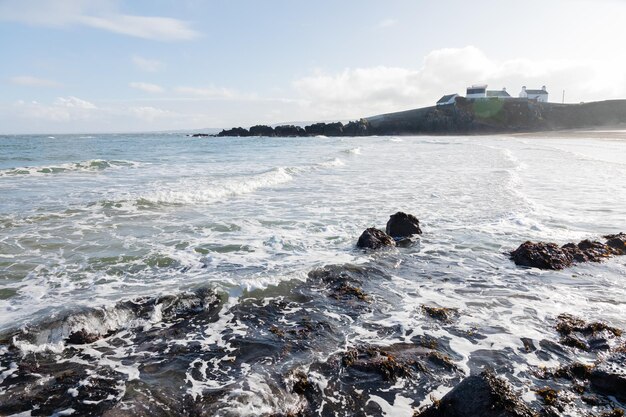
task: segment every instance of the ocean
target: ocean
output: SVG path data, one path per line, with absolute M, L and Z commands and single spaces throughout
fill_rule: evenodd
M 195 138 L 174 134 L 0 136 L 0 415 L 296 415 L 373 415 L 408 416 L 442 396 L 466 376 L 489 366 L 505 377 L 529 405 L 541 404 L 531 387 L 539 384 L 536 370 L 576 361 L 594 362 L 596 353 L 560 347 L 554 321 L 564 313 L 626 329 L 626 257 L 577 265 L 559 272 L 516 267 L 507 254 L 525 241 L 576 242 L 626 230 L 626 140 L 602 134 L 550 137 L 529 134 L 464 137 L 261 138 Z M 361 232 L 368 227 L 384 228 L 390 215 L 402 210 L 419 218 L 423 234 L 411 247 L 366 251 L 354 247 Z M 392 354 L 400 361 L 410 345 L 421 367 L 382 371 L 369 359 Z M 444 320 L 428 313 L 428 307 L 446 307 Z M 571 405 L 567 415 L 583 415 L 583 405 Z

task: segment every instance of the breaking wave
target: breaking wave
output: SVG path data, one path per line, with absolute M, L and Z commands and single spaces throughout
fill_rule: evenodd
M 0 170 L 0 177 L 5 176 L 30 175 L 44 175 L 57 174 L 71 172 L 96 172 L 112 168 L 132 168 L 137 167 L 141 164 L 133 161 L 119 160 L 109 160 L 94 159 L 85 161 L 47 166 L 20 167 Z

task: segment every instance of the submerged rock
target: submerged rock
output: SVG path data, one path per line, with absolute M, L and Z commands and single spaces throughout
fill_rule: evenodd
M 398 212 L 390 216 L 386 226 L 386 233 L 394 238 L 406 238 L 418 234 L 423 234 L 419 224 L 419 220 L 413 215 L 402 212 Z
M 422 308 L 425 314 L 426 314 L 432 318 L 438 320 L 448 323 L 450 323 L 454 317 L 458 312 L 458 310 L 454 308 L 438 307 L 429 306 L 423 305 Z
M 417 417 L 473 417 L 477 416 L 486 417 L 532 417 L 537 416 L 519 397 L 512 389 L 509 383 L 503 379 L 497 377 L 490 371 L 485 371 L 480 374 L 468 377 L 440 400 L 422 412 L 416 414 Z
M 80 329 L 82 330 L 76 331 L 71 333 L 67 339 L 70 344 L 74 344 L 79 345 L 92 343 L 106 336 L 96 333 L 91 333 L 84 329 Z
M 518 247 L 515 251 L 511 252 L 511 257 L 516 265 L 545 269 L 558 270 L 566 268 L 572 264 L 573 258 L 570 253 L 565 251 L 556 244 L 540 242 L 536 243 L 528 241 Z
M 618 352 L 608 357 L 604 362 L 596 366 L 591 372 L 589 377 L 592 389 L 602 394 L 613 396 L 622 401 L 626 401 L 626 353 L 622 352 Z
M 393 238 L 386 233 L 381 230 L 374 228 L 367 228 L 361 235 L 357 243 L 357 247 L 361 248 L 376 249 L 383 247 L 395 246 L 395 242 Z
M 626 233 L 618 233 L 620 234 L 607 235 L 603 238 L 607 239 L 606 244 L 613 249 L 618 252 L 618 254 L 622 255 L 626 254 Z

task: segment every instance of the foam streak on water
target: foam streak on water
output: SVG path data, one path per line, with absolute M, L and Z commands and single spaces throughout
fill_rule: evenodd
M 413 410 L 448 391 L 462 377 L 489 364 L 498 368 L 532 402 L 532 368 L 556 366 L 564 360 L 592 361 L 592 357 L 572 353 L 522 354 L 520 337 L 555 343 L 554 318 L 564 312 L 626 328 L 626 264 L 622 258 L 552 273 L 516 268 L 504 254 L 526 240 L 573 241 L 626 230 L 626 141 L 614 140 L 492 136 L 488 137 L 254 138 L 189 138 L 182 135 L 0 136 L 0 403 L 10 404 L 0 414 L 33 411 L 13 400 L 29 383 L 36 383 L 49 398 L 64 398 L 53 405 L 35 397 L 34 404 L 47 413 L 100 413 L 108 409 L 137 411 L 148 403 L 150 415 L 167 415 L 170 409 L 205 415 L 269 415 L 307 410 L 322 415 L 349 415 L 357 407 L 370 415 L 412 415 Z M 417 343 L 427 369 L 419 378 L 367 384 L 337 370 L 346 351 Z M 401 209 L 420 217 L 424 234 L 415 246 L 371 253 L 355 250 L 354 244 L 363 228 L 384 227 L 389 215 Z M 452 321 L 444 324 L 425 315 L 423 306 L 450 307 L 457 313 Z M 92 344 L 71 345 L 70 336 L 81 329 L 100 338 Z M 308 275 L 327 264 L 343 271 L 341 285 L 321 273 Z M 65 375 L 69 393 L 56 393 L 48 382 Z M 430 349 L 450 358 L 455 366 L 443 369 Z M 307 376 L 309 392 L 299 396 L 297 386 L 302 375 Z

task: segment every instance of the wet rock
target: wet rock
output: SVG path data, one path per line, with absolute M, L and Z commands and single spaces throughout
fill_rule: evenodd
M 294 393 L 302 395 L 306 393 L 307 391 L 311 389 L 311 384 L 306 374 L 302 372 L 297 372 L 294 376 L 294 380 L 292 390 Z
M 617 352 L 608 357 L 605 361 L 597 365 L 591 372 L 589 377 L 591 384 L 593 390 L 602 394 L 614 396 L 621 401 L 626 401 L 626 353 L 622 352 Z
M 419 220 L 413 215 L 402 212 L 398 212 L 390 216 L 386 226 L 386 233 L 394 238 L 406 238 L 418 234 L 423 234 L 419 224 Z
M 454 317 L 458 312 L 457 309 L 441 307 L 436 307 L 422 305 L 422 309 L 424 313 L 432 318 L 448 323 L 450 323 Z
M 617 251 L 621 255 L 626 254 L 626 233 L 618 233 L 620 234 L 607 235 L 603 238 L 607 239 L 606 244 L 610 247 Z
M 580 263 L 585 262 L 599 262 L 613 255 L 617 254 L 615 250 L 606 244 L 597 241 L 583 240 L 577 244 L 569 243 L 563 246 L 562 249 L 568 253 L 569 253 L 573 260 Z
M 82 330 L 76 331 L 71 333 L 67 339 L 69 343 L 77 345 L 89 344 L 97 341 L 102 338 L 102 335 L 95 333 L 91 333 L 84 329 L 80 329 Z
M 624 410 L 620 408 L 616 408 L 611 411 L 602 413 L 599 417 L 623 417 L 624 415 Z
M 626 254 L 626 234 L 622 233 L 618 234 L 605 236 L 608 242 L 604 243 L 598 241 L 584 240 L 577 244 L 573 243 L 568 243 L 560 247 L 554 243 L 550 243 L 540 242 L 536 243 L 528 241 L 519 246 L 516 250 L 510 253 L 511 257 L 516 264 L 522 266 L 535 267 L 541 269 L 547 269 L 558 270 L 569 266 L 573 263 L 596 262 L 600 262 L 612 256 Z
M 209 137 L 210 135 L 206 133 L 197 133 L 189 135 L 191 137 Z
M 537 349 L 532 339 L 528 338 L 521 338 L 520 340 L 522 341 L 524 348 L 523 347 L 523 352 L 528 353 L 535 352 Z
M 368 301 L 369 297 L 365 294 L 361 288 L 350 285 L 344 284 L 334 289 L 332 296 L 333 298 L 338 299 L 354 298 L 358 299 L 362 301 Z
M 558 403 L 558 395 L 559 395 L 558 391 L 553 389 L 549 387 L 543 387 L 545 388 L 536 389 L 535 392 L 537 396 L 541 398 L 546 405 L 551 406 L 556 406 Z
M 363 232 L 359 238 L 357 243 L 357 247 L 361 248 L 376 249 L 383 247 L 388 247 L 395 246 L 395 242 L 393 238 L 386 233 L 378 229 L 374 228 L 368 228 Z
M 563 345 L 573 347 L 585 351 L 609 350 L 611 348 L 610 339 L 614 339 L 622 335 L 622 331 L 603 322 L 587 322 L 582 319 L 569 314 L 562 314 L 557 317 L 556 330 L 562 336 L 560 342 Z
M 431 372 L 429 368 L 454 372 L 458 372 L 458 368 L 448 356 L 428 348 L 410 343 L 399 343 L 387 347 L 361 346 L 350 350 L 341 356 L 341 362 L 343 366 L 364 374 L 377 374 L 385 381 L 394 381 L 398 378 L 410 377 L 416 372 Z
M 554 243 L 550 243 L 540 242 L 536 243 L 528 241 L 521 245 L 514 251 L 510 255 L 515 264 L 521 266 L 533 267 L 541 269 L 545 269 L 558 270 L 563 269 L 571 265 L 573 261 L 572 255 Z
M 519 397 L 512 389 L 509 383 L 503 379 L 497 377 L 490 371 L 485 371 L 480 374 L 468 377 L 440 400 L 422 412 L 416 413 L 416 417 L 472 417 L 476 416 L 487 417 L 532 417 L 537 416 Z

